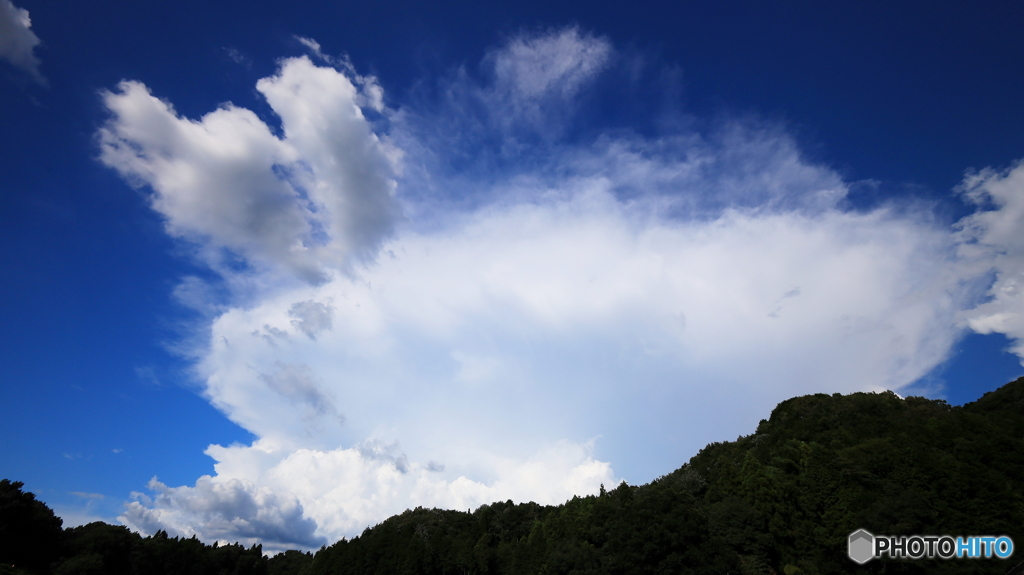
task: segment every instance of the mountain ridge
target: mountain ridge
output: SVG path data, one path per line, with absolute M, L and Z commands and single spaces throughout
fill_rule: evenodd
M 25 568 L 0 568 L 0 573 L 108 574 L 249 573 L 260 575 L 300 575 L 498 573 L 714 573 L 806 575 L 833 573 L 948 573 L 1005 574 L 1019 561 L 994 559 L 876 559 L 859 566 L 846 556 L 847 536 L 858 529 L 884 535 L 1005 535 L 1024 543 L 1024 381 L 1023 377 L 960 407 L 921 397 L 902 398 L 891 392 L 799 396 L 781 402 L 751 435 L 707 445 L 681 467 L 642 486 L 621 485 L 554 506 L 506 501 L 482 506 L 471 512 L 417 508 L 391 517 L 355 537 L 326 546 L 314 554 L 291 550 L 266 559 L 260 547 L 208 546 L 196 539 L 169 538 L 163 531 L 146 539 L 123 528 L 99 523 L 64 530 L 47 557 L 21 563 Z M 4 479 L 0 533 L 17 528 L 5 516 L 10 502 L 29 497 Z M 0 563 L 9 563 L 10 550 L 0 544 Z

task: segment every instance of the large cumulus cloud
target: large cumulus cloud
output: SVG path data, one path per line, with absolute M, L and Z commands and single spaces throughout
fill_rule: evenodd
M 154 497 L 139 496 L 121 519 L 144 532 L 161 528 L 211 539 L 256 538 L 273 547 L 310 546 L 351 534 L 396 512 L 419 505 L 463 509 L 506 498 L 556 503 L 622 479 L 640 483 L 672 470 L 706 443 L 748 432 L 777 402 L 795 394 L 907 388 L 944 361 L 964 326 L 1019 336 L 1019 292 L 1020 170 L 978 173 L 966 182 L 963 194 L 987 208 L 953 228 L 907 203 L 857 211 L 843 208 L 848 186 L 836 172 L 807 160 L 783 127 L 749 120 L 728 121 L 703 132 L 674 130 L 655 137 L 620 130 L 573 132 L 568 123 L 577 102 L 623 60 L 607 40 L 572 29 L 515 37 L 484 57 L 480 75 L 456 69 L 435 96 L 396 110 L 385 108 L 378 83 L 304 40 L 329 67 L 301 58 L 283 60 L 279 73 L 256 84 L 283 124 L 281 137 L 248 110 L 228 105 L 197 120 L 185 119 L 135 81 L 104 95 L 112 117 L 100 133 L 104 162 L 152 193 L 152 206 L 166 218 L 168 232 L 191 242 L 201 259 L 221 274 L 234 298 L 214 303 L 193 278 L 183 282 L 179 297 L 212 314 L 204 344 L 193 350 L 206 397 L 225 415 L 257 436 L 252 445 L 209 446 L 216 474 L 179 488 L 151 482 Z M 992 300 L 978 307 L 977 298 L 994 269 Z M 367 119 L 371 112 L 389 119 L 387 134 Z

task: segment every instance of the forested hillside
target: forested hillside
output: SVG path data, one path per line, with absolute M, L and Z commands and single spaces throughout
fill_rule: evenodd
M 506 502 L 482 506 L 472 513 L 418 508 L 393 517 L 351 539 L 340 541 L 313 554 L 291 551 L 266 560 L 259 547 L 210 546 L 193 539 L 169 538 L 165 532 L 144 538 L 125 529 L 100 523 L 64 530 L 48 509 L 5 479 L 0 489 L 0 573 L 121 574 L 241 574 L 294 575 L 520 573 L 729 573 L 744 574 L 923 573 L 1005 574 L 1024 559 L 1020 550 L 1009 559 L 872 560 L 860 567 L 846 556 L 847 535 L 860 528 L 884 535 L 1008 535 L 1019 546 L 1024 538 L 1024 377 L 961 407 L 917 397 L 901 399 L 893 393 L 803 396 L 782 402 L 751 436 L 707 446 L 679 469 L 644 486 L 619 485 L 595 496 L 577 497 L 559 506 Z

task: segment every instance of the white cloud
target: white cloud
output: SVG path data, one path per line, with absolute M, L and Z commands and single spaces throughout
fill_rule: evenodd
M 154 190 L 153 206 L 168 218 L 168 231 L 198 243 L 205 254 L 228 248 L 254 265 L 238 271 L 207 255 L 226 278 L 235 302 L 204 305 L 210 286 L 188 278 L 175 295 L 213 318 L 196 367 L 211 403 L 258 438 L 252 445 L 209 446 L 217 474 L 181 488 L 151 482 L 156 499 L 138 498 L 122 517 L 132 527 L 220 539 L 256 538 L 276 548 L 334 540 L 417 504 L 465 509 L 502 498 L 554 503 L 617 481 L 643 482 L 677 467 L 706 443 L 750 432 L 778 401 L 798 394 L 905 388 L 946 359 L 972 298 L 971 283 L 993 261 L 1007 270 L 1021 269 L 1019 260 L 1000 260 L 1019 230 L 1017 172 L 982 174 L 967 187 L 971 198 L 990 200 L 999 209 L 967 220 L 959 234 L 915 211 L 886 207 L 860 213 L 840 209 L 848 187 L 833 170 L 808 162 L 781 127 L 735 120 L 707 133 L 676 133 L 656 138 L 614 133 L 572 142 L 542 122 L 569 108 L 616 58 L 609 42 L 570 29 L 546 35 L 518 37 L 488 55 L 489 84 L 455 72 L 438 106 L 387 111 L 350 69 L 319 68 L 305 58 L 285 60 L 279 73 L 257 84 L 285 128 L 281 139 L 248 111 L 228 105 L 196 122 L 181 118 L 135 82 L 105 96 L 114 116 L 101 133 L 105 162 Z M 390 113 L 392 133 L 377 136 L 361 110 Z M 993 324 L 996 312 L 1020 315 L 1009 304 L 991 313 L 980 307 L 970 319 L 978 330 Z M 532 129 L 542 152 L 520 155 Z M 514 140 L 519 147 L 487 147 L 493 138 Z M 464 160 L 475 148 L 486 158 Z M 281 281 L 290 272 L 306 282 Z M 470 113 L 453 106 L 476 102 Z
M 40 62 L 34 53 L 34 48 L 40 44 L 40 40 L 31 30 L 31 22 L 28 11 L 17 7 L 9 0 L 0 0 L 0 59 L 5 60 L 14 66 L 23 69 L 38 83 L 45 84 L 45 79 L 39 71 Z
M 303 407 L 282 418 L 285 408 L 268 406 L 273 388 L 256 383 L 279 362 L 306 366 L 330 388 L 348 419 L 344 427 L 323 426 L 317 437 L 327 446 L 350 443 L 388 428 L 404 447 L 428 450 L 435 444 L 464 444 L 467 449 L 501 445 L 526 455 L 526 445 L 575 431 L 577 440 L 612 433 L 613 421 L 593 422 L 594 413 L 614 412 L 623 400 L 623 382 L 630 382 L 629 400 L 636 409 L 653 409 L 714 383 L 759 388 L 745 399 L 722 398 L 737 413 L 719 417 L 719 428 L 709 427 L 697 410 L 686 415 L 693 423 L 664 420 L 657 433 L 686 432 L 701 438 L 686 442 L 690 449 L 759 414 L 765 402 L 812 391 L 896 388 L 918 379 L 942 359 L 955 334 L 954 278 L 944 259 L 953 242 L 941 230 L 882 211 L 859 215 L 832 211 L 811 216 L 792 212 L 753 214 L 729 211 L 717 219 L 680 221 L 650 216 L 648 206 L 624 205 L 606 191 L 582 185 L 575 194 L 541 203 L 504 204 L 473 213 L 437 233 L 406 232 L 384 247 L 391 254 L 356 278 L 340 277 L 318 287 L 280 293 L 254 308 L 229 312 L 214 322 L 211 349 L 203 364 L 209 394 L 234 420 L 261 437 L 295 440 L 307 433 Z M 299 334 L 288 311 L 298 302 L 333 300 L 335 326 L 312 340 Z M 629 420 L 614 424 L 618 432 L 631 435 Z M 301 336 L 273 339 L 262 337 L 270 331 Z M 425 456 L 449 464 L 440 453 Z
M 282 120 L 287 142 L 293 146 L 305 169 L 295 174 L 311 202 L 324 213 L 320 223 L 332 240 L 331 248 L 366 259 L 373 259 L 382 240 L 389 235 L 399 214 L 393 198 L 394 182 L 391 175 L 399 157 L 398 152 L 383 142 L 372 132 L 359 104 L 375 98 L 362 94 L 347 76 L 331 68 L 316 67 L 306 58 L 286 60 L 279 75 L 258 81 L 257 88 Z
M 979 265 L 986 266 L 994 276 L 994 281 L 987 293 L 989 300 L 967 312 L 965 318 L 970 328 L 979 333 L 1001 333 L 1014 340 L 1013 352 L 1024 360 L 1024 232 L 1024 162 L 1001 172 L 989 169 L 969 174 L 963 183 L 962 192 L 967 199 L 979 207 L 979 211 L 963 219 L 960 224 L 961 251 Z
M 420 505 L 469 510 L 487 502 L 510 499 L 558 503 L 577 493 L 596 492 L 600 484 L 614 482 L 607 463 L 596 461 L 590 456 L 591 446 L 560 442 L 546 446 L 524 461 L 497 459 L 493 463 L 503 478 L 488 485 L 462 476 L 446 480 L 436 464 L 410 463 L 392 447 L 373 442 L 350 448 L 324 451 L 303 448 L 292 451 L 267 449 L 266 442 L 260 440 L 252 446 L 212 447 L 206 452 L 217 460 L 217 477 L 203 476 L 194 487 L 170 488 L 154 479 L 148 487 L 158 495 L 152 500 L 140 493 L 120 519 L 131 528 L 150 533 L 163 528 L 173 535 L 198 535 L 205 540 L 241 541 L 247 545 L 263 541 L 266 550 L 279 551 L 297 546 L 312 548 L 358 532 L 390 515 Z
M 445 199 L 465 204 L 486 192 L 479 186 L 504 179 L 505 170 L 550 161 L 554 155 L 563 156 L 566 150 L 552 150 L 579 116 L 580 102 L 591 94 L 591 87 L 616 58 L 616 52 L 608 40 L 587 34 L 574 27 L 548 34 L 516 36 L 500 48 L 490 51 L 483 60 L 478 74 L 486 78 L 484 82 L 474 81 L 474 72 L 461 67 L 435 83 L 423 83 L 407 108 L 399 111 L 395 118 L 400 127 L 391 136 L 411 158 L 404 163 L 411 177 L 403 179 L 402 195 L 407 198 L 422 194 L 435 204 Z
M 277 76 L 261 80 L 257 87 L 282 119 L 285 135 L 281 140 L 251 111 L 228 104 L 196 121 L 178 116 L 169 103 L 157 99 L 139 82 L 123 81 L 116 92 L 104 92 L 103 99 L 113 116 L 99 132 L 102 161 L 135 183 L 153 189 L 152 206 L 166 218 L 168 232 L 202 246 L 205 261 L 226 276 L 239 267 L 222 250 L 226 248 L 264 271 L 270 266 L 282 266 L 309 283 L 325 281 L 326 267 L 345 268 L 352 259 L 372 259 L 381 241 L 390 234 L 398 211 L 392 196 L 394 152 L 374 135 L 356 103 L 361 94 L 346 76 L 331 68 L 318 68 L 305 57 L 286 60 Z
M 124 514 L 118 518 L 131 528 L 148 533 L 163 529 L 173 536 L 202 535 L 205 540 L 237 541 L 249 545 L 265 541 L 272 542 L 267 551 L 280 550 L 273 543 L 287 547 L 317 547 L 327 542 L 314 534 L 315 522 L 303 516 L 303 507 L 294 496 L 280 494 L 266 488 L 258 487 L 245 480 L 231 479 L 224 481 L 213 481 L 208 475 L 197 479 L 195 487 L 170 488 L 154 478 L 147 486 L 157 494 L 155 500 L 147 501 L 153 507 L 148 507 L 136 500 L 128 504 Z
M 494 75 L 494 84 L 483 92 L 493 105 L 498 104 L 505 108 L 504 120 L 533 123 L 537 128 L 554 114 L 565 114 L 580 91 L 604 69 L 614 52 L 608 41 L 585 34 L 575 27 L 549 34 L 515 37 L 499 49 L 491 51 L 485 60 Z

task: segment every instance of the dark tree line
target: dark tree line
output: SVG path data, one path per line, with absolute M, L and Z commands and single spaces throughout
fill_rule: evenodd
M 708 445 L 681 468 L 644 486 L 621 485 L 595 496 L 577 497 L 559 506 L 507 502 L 484 505 L 472 513 L 418 508 L 393 517 L 351 539 L 344 539 L 313 554 L 290 550 L 267 560 L 259 546 L 208 546 L 195 539 L 170 538 L 163 532 L 145 538 L 124 528 L 98 523 L 61 531 L 60 520 L 31 494 L 21 493 L 21 483 L 0 483 L 0 573 L 149 575 L 204 574 L 312 575 L 455 574 L 678 574 L 719 573 L 779 575 L 960 573 L 1004 575 L 1024 559 L 1024 550 L 1009 559 L 873 560 L 860 567 L 846 557 L 847 535 L 860 528 L 883 535 L 1005 535 L 1024 546 L 1024 377 L 961 407 L 917 397 L 902 399 L 894 394 L 809 395 L 782 402 L 753 434 L 733 441 Z
M 23 483 L 0 479 L 0 575 L 27 575 L 44 574 L 67 575 L 275 575 L 294 572 L 271 569 L 258 544 L 247 549 L 240 545 L 206 545 L 194 538 L 172 538 L 162 530 L 150 537 L 143 537 L 125 527 L 98 522 L 62 530 L 62 521 L 33 495 L 22 491 Z M 312 555 L 300 554 L 308 559 Z M 283 558 L 274 565 L 284 563 Z

